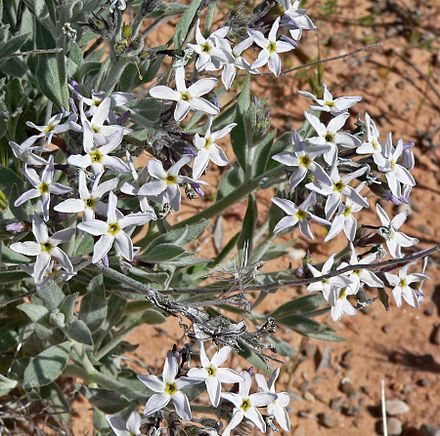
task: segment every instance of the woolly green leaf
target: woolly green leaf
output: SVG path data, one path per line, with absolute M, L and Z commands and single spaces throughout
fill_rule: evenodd
M 23 385 L 25 389 L 30 389 L 35 387 L 47 385 L 58 378 L 67 366 L 71 344 L 67 341 L 57 345 L 51 346 L 33 358 L 31 359 L 24 372 L 24 376 Z

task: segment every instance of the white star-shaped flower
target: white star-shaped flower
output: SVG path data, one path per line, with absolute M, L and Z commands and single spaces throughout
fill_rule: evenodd
M 377 213 L 383 227 L 380 229 L 382 237 L 384 238 L 389 251 L 392 257 L 401 259 L 402 255 L 401 247 L 410 247 L 417 244 L 420 241 L 416 238 L 413 238 L 397 230 L 404 224 L 408 216 L 408 211 L 403 211 L 397 215 L 391 220 L 383 208 L 377 203 L 376 208 Z
M 241 423 L 244 418 L 246 418 L 255 424 L 260 431 L 265 432 L 266 430 L 266 424 L 261 414 L 257 409 L 259 407 L 263 407 L 267 406 L 277 399 L 277 395 L 269 392 L 261 392 L 249 394 L 252 382 L 251 377 L 248 372 L 242 370 L 241 374 L 244 379 L 244 381 L 239 384 L 239 390 L 238 394 L 234 393 L 222 393 L 221 397 L 232 403 L 235 406 L 231 420 L 223 432 L 223 436 L 229 436 L 231 431 Z
M 328 151 L 330 147 L 326 145 L 314 145 L 312 148 L 306 139 L 305 141 L 295 130 L 292 134 L 292 140 L 293 152 L 282 152 L 272 156 L 272 159 L 283 164 L 283 165 L 297 167 L 290 177 L 290 187 L 292 191 L 304 180 L 308 172 L 311 172 L 319 183 L 326 185 L 331 185 L 331 181 L 329 177 L 322 167 L 315 160 L 315 159 Z
M 381 288 L 384 286 L 382 281 L 374 272 L 364 268 L 360 268 L 352 271 L 347 274 L 347 276 L 351 282 L 350 286 L 354 291 L 358 292 L 361 287 L 364 283 L 370 287 L 375 288 Z M 339 268 L 343 268 L 350 265 L 367 265 L 377 260 L 377 253 L 371 253 L 365 256 L 360 260 L 357 255 L 354 247 L 352 243 L 350 245 L 351 250 L 351 254 L 350 258 L 349 263 L 342 262 Z
M 116 209 L 117 201 L 116 195 L 110 191 L 109 196 L 107 215 L 107 222 L 95 219 L 80 223 L 77 227 L 81 230 L 96 236 L 101 236 L 95 245 L 93 255 L 92 262 L 96 263 L 106 256 L 114 244 L 118 255 L 123 256 L 127 261 L 132 261 L 134 256 L 133 244 L 130 237 L 124 232 L 124 228 L 134 225 L 143 225 L 155 218 L 149 213 L 133 213 L 124 217 L 122 213 Z
M 211 132 L 212 121 L 213 121 L 212 117 L 208 117 L 208 120 L 205 134 L 202 138 L 199 134 L 195 134 L 193 141 L 194 145 L 197 149 L 197 155 L 194 160 L 193 167 L 193 178 L 198 179 L 206 169 L 210 161 L 219 166 L 224 166 L 230 162 L 223 150 L 217 145 L 216 141 L 228 135 L 237 124 L 233 123 L 229 124 L 220 130 L 215 132 Z
M 121 416 L 115 415 L 106 415 L 105 418 L 113 431 L 117 436 L 135 436 L 142 435 L 140 430 L 141 422 L 141 415 L 136 411 L 132 411 L 126 422 Z
M 328 300 L 331 306 L 331 316 L 334 322 L 338 320 L 345 314 L 352 316 L 357 315 L 357 309 L 351 305 L 347 298 L 350 295 L 355 295 L 358 291 L 353 287 L 349 286 L 344 288 L 339 288 L 333 287 L 330 291 Z
M 390 189 L 393 195 L 397 197 L 401 197 L 401 187 L 400 183 L 411 186 L 415 186 L 416 182 L 410 172 L 403 166 L 397 163 L 403 152 L 403 140 L 399 140 L 395 149 L 392 144 L 392 134 L 388 133 L 387 140 L 383 148 L 382 153 L 377 153 L 374 155 L 374 159 L 380 171 L 384 173 Z
M 192 420 L 192 415 L 188 398 L 181 389 L 187 386 L 201 382 L 201 380 L 197 380 L 184 377 L 176 378 L 178 371 L 178 363 L 172 352 L 169 350 L 164 364 L 162 376 L 162 381 L 155 375 L 144 376 L 146 375 L 138 375 L 138 379 L 143 383 L 151 390 L 155 393 L 148 400 L 145 407 L 144 415 L 149 416 L 166 407 L 171 400 L 179 417 L 185 420 Z
M 277 78 L 281 73 L 281 60 L 279 54 L 293 50 L 296 46 L 293 40 L 288 41 L 281 38 L 277 40 L 277 35 L 280 22 L 280 17 L 278 17 L 273 24 L 267 38 L 263 34 L 260 30 L 248 29 L 248 33 L 255 43 L 262 48 L 256 60 L 252 65 L 253 69 L 259 68 L 267 64 L 268 64 L 269 69 Z
M 209 359 L 206 354 L 203 343 L 200 341 L 200 360 L 202 367 L 200 368 L 191 368 L 188 372 L 187 376 L 191 378 L 204 380 L 211 404 L 215 407 L 219 405 L 221 394 L 221 383 L 236 383 L 243 382 L 244 378 L 234 370 L 227 368 L 219 368 L 228 358 L 232 350 L 232 348 L 228 346 L 223 347 Z
M 46 165 L 49 163 L 45 159 L 40 156 L 35 154 L 34 151 L 41 149 L 33 144 L 41 137 L 38 135 L 34 135 L 25 140 L 23 143 L 19 144 L 13 141 L 9 141 L 9 144 L 13 152 L 15 157 L 23 162 L 28 165 L 32 165 L 37 166 Z
M 167 170 L 163 169 L 163 164 L 159 160 L 153 159 L 147 162 L 148 174 L 153 178 L 153 180 L 142 185 L 138 191 L 138 195 L 143 196 L 159 196 L 159 199 L 164 203 L 169 203 L 172 210 L 176 211 L 179 210 L 181 201 L 181 195 L 179 185 L 183 183 L 195 182 L 206 185 L 208 183 L 198 180 L 196 181 L 188 177 L 179 175 L 180 169 L 191 160 L 191 156 L 184 156 Z
M 349 113 L 343 113 L 338 115 L 330 120 L 327 126 L 320 121 L 319 118 L 305 111 L 305 117 L 315 130 L 317 134 L 309 139 L 310 142 L 317 145 L 325 145 L 329 146 L 329 150 L 324 155 L 324 160 L 330 165 L 334 165 L 338 156 L 338 146 L 340 145 L 352 148 L 357 148 L 360 144 L 360 140 L 353 135 L 340 131 L 349 117 Z
M 305 91 L 298 91 L 298 94 L 311 99 L 315 101 L 316 104 L 309 106 L 312 110 L 328 112 L 332 115 L 336 116 L 347 111 L 351 107 L 358 102 L 362 100 L 362 96 L 346 96 L 335 98 L 334 99 L 332 93 L 328 89 L 327 85 L 323 83 L 323 98 L 321 99 L 317 97 L 313 94 L 309 92 Z
M 81 131 L 80 125 L 76 124 L 77 119 L 77 115 L 73 114 L 68 114 L 67 112 L 63 112 L 55 115 L 51 117 L 47 125 L 39 126 L 34 124 L 33 122 L 27 121 L 26 125 L 39 131 L 40 133 L 36 135 L 40 138 L 44 138 L 45 143 L 51 143 L 53 135 L 64 133 L 70 130 Z M 67 120 L 61 123 L 62 119 L 67 116 L 68 116 Z
M 278 0 L 278 3 L 284 8 L 283 25 L 285 25 L 289 28 L 291 28 L 290 32 L 291 36 L 294 40 L 298 40 L 301 38 L 303 30 L 315 30 L 317 26 L 315 26 L 310 18 L 307 14 L 307 10 L 299 8 L 301 0 L 294 0 L 292 3 L 292 0 Z
M 19 242 L 11 244 L 10 248 L 18 253 L 30 256 L 36 256 L 36 261 L 34 267 L 33 275 L 35 283 L 39 283 L 43 280 L 45 273 L 49 270 L 51 263 L 51 259 L 54 259 L 69 272 L 73 272 L 73 267 L 69 258 L 65 252 L 61 250 L 58 246 L 62 243 L 70 240 L 75 232 L 72 228 L 62 230 L 55 233 L 50 237 L 49 236 L 47 227 L 38 215 L 34 213 L 32 221 L 32 231 L 35 238 L 36 242 L 32 241 Z
M 204 37 L 200 29 L 200 21 L 197 21 L 195 37 L 196 41 L 196 44 L 191 43 L 187 45 L 193 49 L 198 56 L 195 64 L 197 71 L 201 71 L 207 67 L 212 61 L 217 62 L 221 62 L 226 61 L 226 57 L 223 51 L 216 46 L 217 43 L 216 38 L 225 38 L 225 37 L 229 31 L 229 27 L 223 27 L 215 31 L 207 38 Z
M 213 78 L 204 78 L 199 80 L 187 88 L 185 81 L 185 72 L 184 67 L 177 67 L 175 71 L 176 90 L 162 85 L 156 86 L 150 89 L 149 94 L 154 98 L 165 100 L 177 101 L 174 116 L 175 120 L 179 122 L 184 119 L 190 110 L 201 111 L 211 115 L 217 115 L 221 110 L 202 96 L 211 92 L 216 84 L 217 79 Z
M 104 216 L 107 210 L 107 205 L 100 200 L 107 192 L 114 191 L 118 183 L 118 178 L 113 178 L 101 183 L 100 183 L 103 173 L 100 173 L 94 180 L 91 191 L 88 190 L 85 172 L 80 169 L 78 187 L 79 199 L 68 199 L 60 203 L 54 207 L 55 211 L 63 213 L 84 213 L 84 221 L 94 220 L 95 216 L 95 211 Z
M 347 276 L 339 275 L 310 284 L 306 289 L 310 292 L 322 292 L 324 299 L 328 301 L 330 292 L 334 287 L 340 289 L 349 286 L 352 282 Z M 314 266 L 308 263 L 307 266 L 310 271 L 314 277 L 320 277 L 327 274 L 331 272 L 334 264 L 335 255 L 331 255 L 325 262 L 322 267 L 321 272 Z
M 115 133 L 108 137 L 107 142 L 102 145 L 98 146 L 95 145 L 93 132 L 88 124 L 84 124 L 83 139 L 83 148 L 86 153 L 85 155 L 72 155 L 68 157 L 68 163 L 83 169 L 86 169 L 90 167 L 95 175 L 102 174 L 105 170 L 105 168 L 109 168 L 118 173 L 124 173 L 130 171 L 129 167 L 119 157 L 109 155 L 120 146 L 123 138 L 123 131 L 121 130 L 116 131 Z
M 342 196 L 346 196 L 355 204 L 365 208 L 369 207 L 368 201 L 363 197 L 352 187 L 348 184 L 354 179 L 362 175 L 367 171 L 366 167 L 361 168 L 354 172 L 343 176 L 340 176 L 337 165 L 335 165 L 330 172 L 331 185 L 327 185 L 319 184 L 316 180 L 312 183 L 307 184 L 305 188 L 316 192 L 327 197 L 325 208 L 326 218 L 330 219 L 338 208 L 342 200 Z
M 268 392 L 276 395 L 276 399 L 270 403 L 267 407 L 268 414 L 274 416 L 277 421 L 283 430 L 290 432 L 291 427 L 290 423 L 290 419 L 289 415 L 287 411 L 287 407 L 290 400 L 288 392 L 281 392 L 277 393 L 275 388 L 275 384 L 280 372 L 280 368 L 276 368 L 273 372 L 269 380 L 269 383 L 267 383 L 266 378 L 260 374 L 256 374 L 256 380 L 259 387 L 262 392 Z
M 253 37 L 248 37 L 239 43 L 232 48 L 230 42 L 225 38 L 218 38 L 217 36 L 216 41 L 218 46 L 223 52 L 226 59 L 221 62 L 220 68 L 223 67 L 222 76 L 222 81 L 226 89 L 230 89 L 236 76 L 237 69 L 243 69 L 252 74 L 258 74 L 257 70 L 252 68 L 251 64 L 242 56 L 243 52 L 253 45 Z M 218 69 L 214 64 L 213 69 Z M 212 70 L 209 66 L 205 69 Z
M 397 306 L 401 308 L 402 302 L 402 298 L 410 305 L 413 307 L 418 308 L 423 300 L 423 293 L 415 287 L 409 286 L 414 283 L 415 284 L 422 282 L 428 278 L 427 274 L 413 273 L 408 275 L 408 269 L 411 264 L 407 264 L 399 270 L 398 276 L 385 271 L 385 276 L 389 284 L 394 287 L 392 291 Z
M 365 115 L 365 119 L 366 137 L 362 145 L 357 148 L 356 151 L 359 154 L 367 154 L 380 155 L 382 152 L 382 146 L 379 140 L 380 134 L 378 129 L 375 123 L 367 112 Z
M 322 225 L 330 225 L 329 221 L 321 218 L 307 210 L 316 203 L 316 195 L 313 191 L 298 207 L 292 201 L 276 197 L 272 199 L 272 202 L 283 210 L 287 215 L 278 222 L 274 229 L 274 233 L 277 234 L 286 229 L 295 226 L 297 223 L 301 232 L 310 239 L 315 239 L 309 224 L 309 220 L 313 220 Z
M 353 241 L 356 235 L 357 227 L 357 221 L 353 214 L 362 210 L 364 207 L 354 202 L 348 197 L 344 203 L 340 203 L 336 214 L 332 221 L 331 226 L 325 238 L 325 242 L 329 241 L 342 231 L 344 231 L 345 235 L 349 241 Z M 362 182 L 354 189 L 359 195 L 367 183 Z
M 33 188 L 25 192 L 18 198 L 14 201 L 14 206 L 18 207 L 33 198 L 41 198 L 42 212 L 44 220 L 47 221 L 49 218 L 50 198 L 50 194 L 57 195 L 62 195 L 71 192 L 72 188 L 53 181 L 54 171 L 54 163 L 53 156 L 50 156 L 47 165 L 44 169 L 40 177 L 34 169 L 26 167 L 22 172 L 33 186 Z

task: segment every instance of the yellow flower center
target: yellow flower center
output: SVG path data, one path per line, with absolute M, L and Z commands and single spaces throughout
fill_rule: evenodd
M 174 383 L 166 383 L 164 391 L 169 395 L 171 396 L 175 394 L 178 390 L 176 384 L 176 383 L 172 382 Z
M 92 125 L 92 129 L 94 133 L 99 133 L 100 131 L 100 127 L 95 125 Z
M 346 206 L 343 213 L 344 217 L 348 217 L 351 213 L 352 207 L 350 206 Z
M 45 242 L 40 244 L 41 250 L 43 252 L 50 253 L 54 247 L 53 246 L 49 241 L 47 241 Z
M 118 223 L 112 223 L 108 225 L 108 231 L 107 231 L 110 235 L 114 236 L 120 231 L 120 227 Z
M 89 154 L 89 155 L 93 164 L 97 164 L 102 163 L 103 159 L 103 154 L 98 150 L 96 150 L 90 153 Z
M 243 399 L 241 404 L 240 407 L 244 412 L 245 412 L 251 408 L 252 407 L 251 403 L 249 399 Z
M 376 139 L 374 139 L 371 143 L 372 146 L 374 150 L 378 150 L 380 149 L 380 145 Z
M 215 367 L 211 365 L 205 368 L 208 374 L 208 376 L 213 377 L 215 377 L 217 373 L 217 368 L 215 368 Z
M 306 218 L 307 216 L 307 212 L 303 210 L 298 210 L 295 214 L 295 216 L 299 219 L 297 220 L 302 220 Z
M 177 178 L 176 176 L 168 175 L 167 176 L 165 179 L 166 184 L 170 186 L 175 184 L 177 180 Z
M 299 158 L 299 164 L 304 167 L 307 168 L 309 167 L 312 161 L 310 157 L 308 155 L 304 155 Z
M 271 54 L 276 53 L 276 43 L 272 41 L 270 41 L 268 46 L 267 49 Z
M 89 197 L 88 199 L 84 200 L 84 202 L 87 208 L 94 209 L 96 205 L 96 199 L 92 198 L 94 197 Z
M 41 194 L 47 194 L 49 191 L 49 185 L 47 183 L 43 182 L 39 185 L 39 190 Z
M 101 104 L 102 100 L 98 98 L 94 98 L 92 102 L 92 105 L 97 107 Z
M 402 289 L 403 288 L 407 286 L 406 279 L 402 278 L 401 280 L 400 278 L 399 285 Z
M 327 132 L 327 133 L 324 138 L 326 142 L 334 142 L 335 136 L 331 132 Z
M 334 191 L 339 193 L 342 192 L 346 185 L 341 181 L 338 182 L 333 184 L 333 189 Z
M 186 91 L 182 91 L 181 94 L 181 100 L 187 102 L 191 100 L 191 95 Z
M 338 298 L 339 299 L 341 300 L 342 299 L 346 297 L 347 293 L 347 288 L 343 288 L 345 289 L 342 289 L 340 294 Z
M 206 43 L 201 44 L 201 48 L 202 52 L 206 53 L 210 53 L 212 48 L 210 44 L 208 42 L 204 42 Z
M 210 148 L 210 147 L 212 144 L 212 140 L 209 136 L 208 138 L 205 138 L 205 143 L 204 148 L 206 149 Z
M 353 274 L 358 275 L 360 275 L 361 270 L 359 269 L 355 269 L 353 272 Z
M 50 124 L 44 128 L 43 131 L 43 132 L 47 134 L 48 133 L 49 133 L 54 130 L 55 126 L 51 124 Z
M 335 107 L 335 103 L 332 101 L 325 101 L 324 104 L 325 105 L 329 107 Z

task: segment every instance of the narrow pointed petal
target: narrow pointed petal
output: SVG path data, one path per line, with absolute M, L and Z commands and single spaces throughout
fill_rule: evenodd
M 94 251 L 92 261 L 94 263 L 98 263 L 105 256 L 106 256 L 112 247 L 115 238 L 109 235 L 105 234 L 101 236 L 101 237 L 96 243 L 94 249 Z M 86 224 L 90 222 L 84 222 L 86 223 L 82 223 L 82 224 Z

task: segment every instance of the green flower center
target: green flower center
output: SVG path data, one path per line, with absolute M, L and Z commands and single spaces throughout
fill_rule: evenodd
M 112 223 L 108 225 L 108 233 L 113 236 L 114 236 L 120 231 L 120 227 L 118 223 Z
M 270 42 L 267 48 L 267 49 L 271 54 L 276 53 L 276 43 L 272 41 L 273 42 Z
M 395 160 L 391 160 L 390 165 L 391 170 L 392 170 L 394 171 L 396 166 L 396 162 Z
M 102 153 L 98 150 L 89 153 L 89 155 L 93 164 L 97 164 L 102 163 L 103 159 L 103 157 Z
M 306 218 L 307 216 L 307 212 L 303 210 L 299 209 L 295 214 L 295 216 L 299 219 L 297 220 L 302 220 Z
M 47 241 L 41 244 L 40 243 L 41 251 L 43 252 L 50 253 L 54 247 L 53 246 L 49 241 Z
M 343 213 L 344 217 L 348 217 L 351 213 L 352 207 L 350 206 L 346 206 Z
M 177 180 L 177 178 L 176 176 L 168 175 L 167 176 L 165 179 L 166 184 L 170 186 L 175 184 Z
M 187 102 L 191 100 L 191 95 L 186 91 L 182 91 L 181 94 L 181 100 Z
M 249 399 L 243 399 L 241 404 L 240 407 L 244 412 L 245 412 L 251 408 L 252 407 L 251 403 Z
M 206 138 L 205 141 L 204 148 L 206 149 L 210 148 L 211 144 L 212 146 L 212 141 L 210 137 Z
M 43 182 L 39 185 L 39 190 L 41 194 L 47 194 L 49 191 L 49 185 L 47 183 Z
M 87 208 L 94 209 L 97 201 L 93 197 L 87 198 L 89 199 L 84 200 L 84 202 Z
M 342 192 L 345 187 L 345 186 L 344 182 L 340 181 L 338 182 L 333 184 L 333 189 L 334 191 L 339 193 Z
M 306 168 L 308 168 L 310 165 L 312 161 L 310 157 L 308 155 L 304 155 L 300 157 L 299 160 L 300 165 Z
M 324 138 L 326 142 L 334 142 L 335 137 L 334 134 L 333 134 L 329 132 L 328 131 Z
M 172 382 L 174 383 L 166 383 L 164 391 L 169 395 L 171 396 L 175 394 L 178 390 L 176 384 L 176 383 Z

